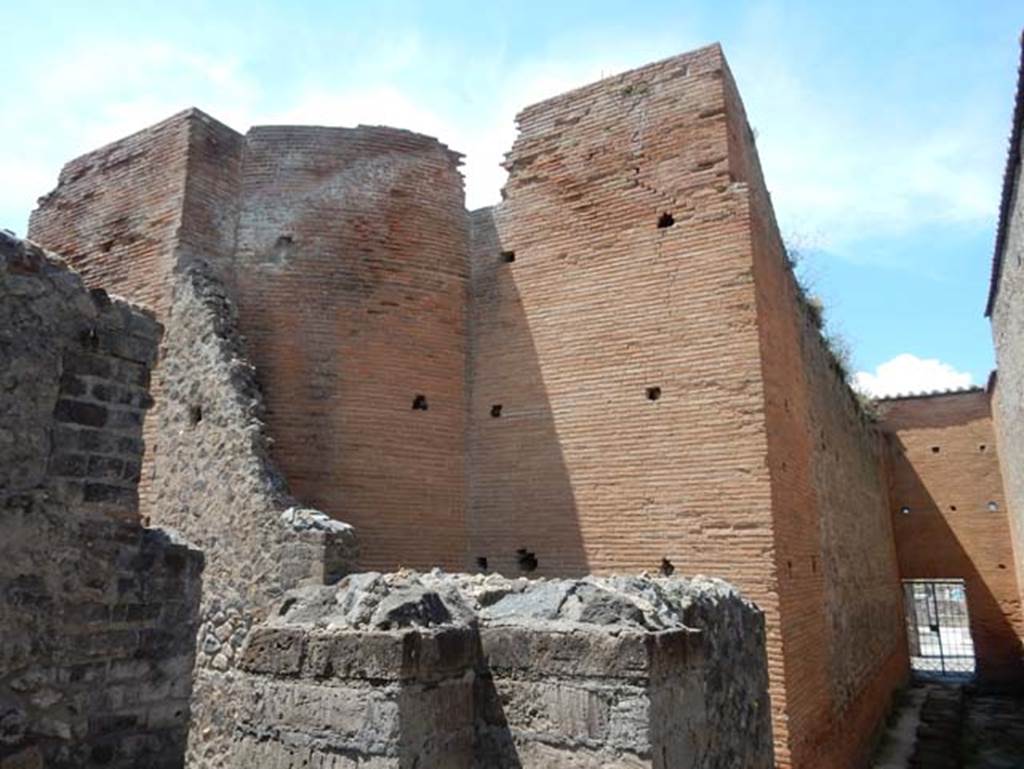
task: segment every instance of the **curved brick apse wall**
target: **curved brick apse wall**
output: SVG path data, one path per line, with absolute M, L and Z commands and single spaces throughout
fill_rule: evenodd
M 433 139 L 392 128 L 264 127 L 251 130 L 244 154 L 236 268 L 240 328 L 247 338 L 266 398 L 268 427 L 274 439 L 272 453 L 298 498 L 354 525 L 359 533 L 363 567 L 390 568 L 401 565 L 463 567 L 465 558 L 463 487 L 465 387 L 466 224 L 458 156 Z
M 261 127 L 243 136 L 196 110 L 189 111 L 68 163 L 58 185 L 33 214 L 30 233 L 43 244 L 67 251 L 91 285 L 101 281 L 134 300 L 149 302 L 161 320 L 169 313 L 172 272 L 200 262 L 225 282 L 238 307 L 239 326 L 265 395 L 272 453 L 297 497 L 361 528 L 363 562 L 370 567 L 465 565 L 464 506 L 467 230 L 458 155 L 430 137 L 390 128 Z M 147 421 L 147 460 L 142 483 L 144 513 L 159 516 L 152 499 L 160 440 L 153 415 Z M 162 373 L 157 369 L 154 390 L 159 414 Z

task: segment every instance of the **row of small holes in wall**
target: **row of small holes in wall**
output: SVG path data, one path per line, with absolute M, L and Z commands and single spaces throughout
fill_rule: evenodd
M 535 553 L 523 548 L 516 550 L 516 560 L 521 570 L 525 572 L 533 572 L 538 568 L 539 562 Z M 668 558 L 663 558 L 659 567 L 659 571 L 662 575 L 667 577 L 672 575 L 676 569 Z M 489 567 L 488 557 L 479 555 L 476 559 L 477 567 L 482 571 L 487 571 Z
M 657 401 L 661 396 L 661 387 L 650 387 L 646 389 L 646 396 L 649 401 Z M 502 416 L 503 404 L 492 404 L 490 411 L 490 416 L 493 418 L 499 418 Z
M 416 394 L 412 403 L 412 410 L 420 410 L 425 411 L 429 408 L 426 396 L 422 394 Z M 649 401 L 657 401 L 661 396 L 661 388 L 656 386 L 646 388 L 646 396 Z M 490 414 L 492 418 L 497 418 L 501 417 L 503 408 L 502 404 L 493 404 L 490 410 Z M 192 423 L 194 424 L 200 420 L 196 419 Z
M 673 215 L 667 212 L 663 212 L 659 217 L 657 221 L 657 229 L 665 229 L 674 226 L 675 222 Z M 515 262 L 516 258 L 515 251 L 510 250 L 500 251 L 500 260 L 504 263 L 510 263 Z
M 810 559 L 811 573 L 816 575 L 818 565 L 816 556 L 811 556 Z M 793 576 L 794 569 L 794 565 L 792 560 L 787 560 L 787 576 Z
M 987 449 L 987 444 L 979 444 L 978 449 L 979 452 L 984 453 Z M 931 453 L 940 453 L 941 447 L 939 446 L 931 446 Z
M 986 503 L 986 509 L 990 512 L 997 512 L 999 509 L 999 503 L 993 500 L 991 500 Z M 899 512 L 904 515 L 909 515 L 912 511 L 912 507 L 904 505 L 900 507 Z M 957 512 L 957 505 L 950 505 L 950 512 Z

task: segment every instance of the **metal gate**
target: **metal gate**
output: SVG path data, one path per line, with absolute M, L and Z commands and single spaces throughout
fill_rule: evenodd
M 912 669 L 917 672 L 948 674 L 973 674 L 975 670 L 975 652 L 970 628 L 964 580 L 949 579 L 945 580 L 903 580 L 904 598 Z

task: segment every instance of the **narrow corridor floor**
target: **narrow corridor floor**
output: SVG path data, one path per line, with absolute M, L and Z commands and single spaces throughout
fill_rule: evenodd
M 872 769 L 1024 769 L 1024 693 L 1011 694 L 986 691 L 969 684 L 929 681 L 915 683 L 900 697 L 871 765 Z

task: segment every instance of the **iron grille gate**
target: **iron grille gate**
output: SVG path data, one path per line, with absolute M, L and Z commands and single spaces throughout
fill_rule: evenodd
M 906 617 L 912 669 L 916 671 L 945 674 L 954 673 L 975 673 L 975 652 L 970 630 L 964 580 L 903 580 Z

